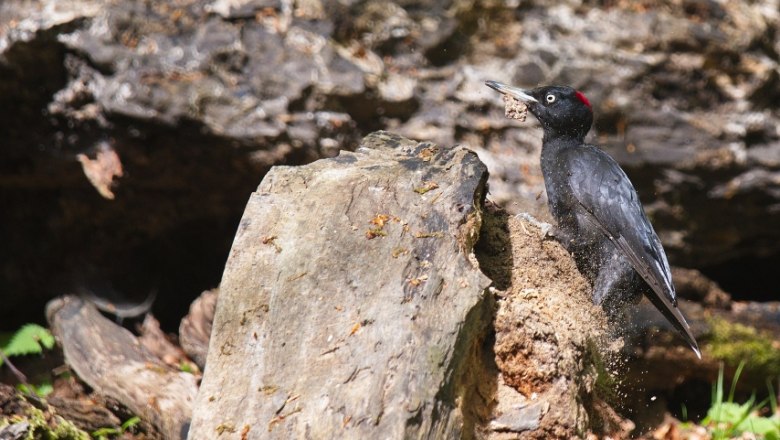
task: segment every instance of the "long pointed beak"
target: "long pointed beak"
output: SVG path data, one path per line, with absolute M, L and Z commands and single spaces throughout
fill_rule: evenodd
M 529 94 L 526 90 L 511 86 L 501 83 L 494 81 L 489 80 L 485 82 L 487 86 L 501 93 L 512 97 L 519 100 L 528 103 L 530 102 L 535 103 L 539 101 Z

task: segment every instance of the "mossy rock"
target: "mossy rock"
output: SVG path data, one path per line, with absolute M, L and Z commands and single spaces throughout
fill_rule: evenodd
M 728 366 L 735 367 L 743 361 L 746 363 L 746 371 L 766 377 L 777 377 L 780 373 L 780 342 L 769 334 L 745 325 L 731 322 L 721 318 L 712 318 L 710 322 L 711 330 L 711 338 L 707 345 L 707 352 L 715 358 L 721 360 Z
M 92 437 L 86 432 L 78 428 L 71 422 L 59 416 L 45 412 L 25 402 L 23 412 L 23 414 L 17 414 L 0 418 L 0 431 L 11 425 L 19 425 L 19 432 L 26 432 L 24 440 L 91 440 Z M 17 398 L 24 400 L 21 396 Z

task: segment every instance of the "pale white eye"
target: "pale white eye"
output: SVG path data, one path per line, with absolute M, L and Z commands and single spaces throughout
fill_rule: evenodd
M 548 104 L 555 102 L 556 98 L 556 96 L 552 94 L 548 94 L 545 99 Z

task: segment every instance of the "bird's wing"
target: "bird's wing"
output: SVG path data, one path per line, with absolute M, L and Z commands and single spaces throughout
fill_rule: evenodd
M 698 348 L 687 323 L 677 307 L 677 301 L 669 264 L 659 239 L 645 214 L 635 189 L 626 174 L 612 158 L 596 147 L 587 145 L 562 152 L 561 159 L 569 174 L 572 193 L 585 212 L 591 216 L 587 219 L 606 235 L 626 257 L 634 268 L 651 288 L 653 294 L 648 296 L 651 301 L 676 327 L 698 354 Z
M 572 193 L 584 210 L 591 215 L 597 227 L 623 252 L 640 275 L 657 293 L 666 297 L 672 304 L 676 304 L 675 290 L 672 283 L 669 265 L 659 240 L 644 212 L 633 185 L 618 164 L 610 157 L 595 147 L 587 146 L 565 151 L 561 156 L 566 162 Z

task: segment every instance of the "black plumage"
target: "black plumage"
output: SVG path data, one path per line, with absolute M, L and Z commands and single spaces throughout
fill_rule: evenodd
M 637 300 L 643 291 L 659 311 L 670 321 L 700 358 L 700 351 L 685 319 L 678 308 L 675 290 L 668 261 L 660 241 L 645 213 L 632 183 L 616 161 L 596 146 L 584 143 L 584 138 L 592 125 L 593 117 L 591 106 L 583 94 L 569 87 L 557 86 L 540 87 L 529 91 L 488 80 L 487 86 L 526 104 L 529 110 L 540 122 L 544 131 L 541 159 L 541 165 L 551 212 L 557 223 L 553 234 L 575 255 L 581 268 L 589 275 L 594 284 L 593 301 L 598 304 L 622 303 Z

